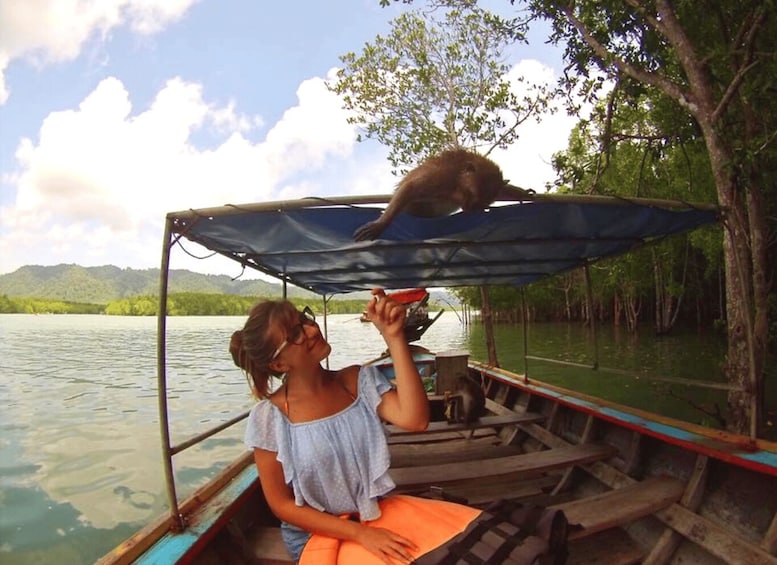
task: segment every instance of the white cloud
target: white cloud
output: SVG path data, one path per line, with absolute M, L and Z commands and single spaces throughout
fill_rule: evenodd
M 556 176 L 551 164 L 552 155 L 567 147 L 569 133 L 580 118 L 573 116 L 569 116 L 559 102 L 555 113 L 542 116 L 539 122 L 533 119 L 524 122 L 518 127 L 519 139 L 506 150 L 494 150 L 490 156 L 502 169 L 504 177 L 514 185 L 539 192 L 545 192 L 545 185 L 552 182 Z M 526 59 L 517 64 L 511 69 L 508 78 L 523 77 L 526 84 L 546 84 L 553 87 L 557 79 L 552 68 L 548 67 L 537 61 Z M 517 94 L 522 95 L 526 86 L 515 83 Z
M 5 82 L 4 73 L 11 61 L 18 58 L 25 58 L 37 65 L 41 66 L 75 59 L 81 52 L 86 42 L 95 35 L 105 39 L 113 28 L 128 26 L 136 33 L 146 35 L 156 33 L 181 17 L 196 0 L 3 0 L 0 4 L 0 104 L 4 104 L 10 94 Z
M 303 80 L 297 92 L 298 100 L 267 133 L 265 139 L 257 141 L 245 136 L 261 119 L 237 114 L 234 102 L 220 107 L 205 101 L 202 86 L 175 78 L 168 81 L 146 109 L 134 109 L 128 91 L 116 77 L 103 80 L 75 109 L 51 113 L 41 125 L 37 140 L 23 139 L 17 147 L 18 170 L 3 178 L 4 186 L 16 187 L 16 199 L 0 209 L 0 274 L 25 264 L 71 262 L 87 265 L 114 264 L 123 267 L 144 268 L 157 265 L 164 214 L 175 210 L 270 200 L 318 196 L 391 193 L 398 179 L 390 175 L 385 148 L 373 143 L 356 145 L 354 126 L 348 125 L 338 97 L 326 89 L 324 77 Z M 520 140 L 508 149 L 491 154 L 511 183 L 540 191 L 554 178 L 550 162 L 553 152 L 566 148 L 568 133 L 577 120 L 561 111 L 537 124 L 531 121 L 522 124 Z M 535 62 L 524 62 L 512 71 L 528 78 L 553 80 L 552 71 Z M 208 149 L 196 146 L 192 134 L 211 128 L 219 130 L 220 140 Z M 211 262 L 196 264 L 184 258 L 177 268 L 211 269 Z
M 332 154 L 343 158 L 349 154 L 356 139 L 356 134 L 353 126 L 347 123 L 347 114 L 342 110 L 340 98 L 326 88 L 324 80 L 316 78 L 303 81 L 297 91 L 299 104 L 285 112 L 281 120 L 267 135 L 268 158 L 285 170 L 291 168 L 320 167 Z M 328 81 L 334 78 L 336 72 L 332 69 L 325 80 Z
M 0 209 L 0 245 L 10 253 L 4 253 L 0 273 L 33 261 L 32 249 L 50 250 L 47 262 L 70 262 L 109 263 L 138 267 L 156 264 L 163 214 L 172 210 L 321 194 L 322 186 L 316 174 L 332 160 L 348 158 L 357 138 L 352 126 L 348 125 L 338 98 L 326 89 L 323 77 L 305 80 L 298 89 L 298 104 L 288 110 L 260 142 L 249 141 L 244 135 L 260 118 L 237 115 L 234 103 L 219 107 L 205 102 L 201 86 L 176 78 L 168 81 L 145 112 L 133 112 L 130 96 L 118 78 L 106 78 L 75 109 L 51 113 L 42 123 L 37 140 L 23 139 L 15 152 L 20 169 L 5 180 L 16 187 L 15 203 Z M 214 148 L 198 148 L 192 141 L 192 134 L 211 125 L 226 135 Z

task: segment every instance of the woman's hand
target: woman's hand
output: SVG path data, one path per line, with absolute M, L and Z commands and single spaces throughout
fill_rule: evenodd
M 408 431 L 423 431 L 429 424 L 429 405 L 428 398 L 404 334 L 405 306 L 386 296 L 382 289 L 373 289 L 372 292 L 375 297 L 367 306 L 368 315 L 382 335 L 387 345 L 393 362 L 396 389 L 385 392 L 381 397 L 381 401 L 377 408 L 378 416 Z
M 380 558 L 387 564 L 404 563 L 410 563 L 414 560 L 411 552 L 418 550 L 418 547 L 411 541 L 387 529 L 368 526 L 364 525 L 355 541 Z
M 383 289 L 373 289 L 372 292 L 374 299 L 369 302 L 367 306 L 368 315 L 375 326 L 386 340 L 399 337 L 404 338 L 404 325 L 406 313 L 405 306 L 398 303 L 386 295 Z

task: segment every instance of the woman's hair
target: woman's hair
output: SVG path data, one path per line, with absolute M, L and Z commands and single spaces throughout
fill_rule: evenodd
M 253 394 L 259 398 L 267 397 L 270 376 L 280 376 L 269 367 L 271 357 L 278 345 L 271 337 L 270 331 L 274 326 L 291 327 L 298 319 L 298 312 L 291 302 L 283 300 L 265 300 L 257 303 L 251 309 L 247 320 L 242 330 L 238 330 L 233 333 L 230 342 L 229 347 L 234 363 L 244 371 L 248 377 Z

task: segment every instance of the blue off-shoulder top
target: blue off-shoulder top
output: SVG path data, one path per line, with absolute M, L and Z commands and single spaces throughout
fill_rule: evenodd
M 380 515 L 378 498 L 392 490 L 395 485 L 388 473 L 390 462 L 385 430 L 376 411 L 382 395 L 392 388 L 385 376 L 374 366 L 362 366 L 359 371 L 357 399 L 344 410 L 325 418 L 301 423 L 293 423 L 269 400 L 263 399 L 254 406 L 249 415 L 244 441 L 248 447 L 277 452 L 277 459 L 282 465 L 285 481 L 292 487 L 296 504 L 309 506 L 336 515 L 357 512 L 362 521 L 376 520 Z

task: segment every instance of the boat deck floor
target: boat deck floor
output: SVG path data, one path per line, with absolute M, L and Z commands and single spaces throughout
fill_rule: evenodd
M 683 508 L 679 503 L 689 486 L 673 477 L 657 476 L 638 481 L 619 471 L 609 463 L 617 453 L 614 447 L 603 443 L 570 443 L 550 433 L 540 423 L 544 419 L 536 414 L 509 413 L 503 409 L 501 414 L 484 418 L 473 428 L 434 422 L 427 431 L 413 434 L 390 428 L 389 445 L 392 457 L 391 475 L 397 485 L 397 493 L 439 496 L 483 508 L 497 499 L 507 499 L 526 504 L 534 504 L 563 510 L 570 524 L 568 563 L 575 565 L 599 563 L 618 564 L 641 563 L 653 547 L 643 547 L 627 533 L 631 524 L 647 518 L 671 533 L 669 520 Z M 256 527 L 243 534 L 230 534 L 232 547 L 241 546 L 242 560 L 231 556 L 230 561 L 268 565 L 291 564 L 280 536 L 279 527 Z M 753 550 L 758 554 L 758 548 L 739 539 L 728 539 L 733 555 Z M 517 435 L 535 440 L 521 442 L 529 451 L 515 445 Z M 574 488 L 581 476 L 587 481 L 584 489 Z M 197 563 L 209 565 L 207 560 L 200 559 Z
M 614 455 L 613 447 L 594 443 L 523 452 L 519 447 L 505 443 L 503 438 L 520 425 L 542 421 L 542 416 L 535 414 L 503 414 L 483 418 L 474 426 L 450 425 L 445 422 L 433 422 L 425 432 L 409 433 L 389 427 L 392 462 L 390 473 L 397 485 L 397 493 L 425 495 L 431 492 L 455 500 L 465 501 L 470 505 L 483 507 L 498 499 L 508 499 L 530 503 L 544 499 L 560 501 L 556 506 L 570 512 L 570 523 L 579 522 L 571 542 L 569 563 L 638 563 L 645 554 L 619 526 L 668 506 L 682 495 L 684 485 L 672 479 L 655 480 L 631 485 L 622 492 L 614 491 L 592 496 L 590 505 L 562 492 L 551 497 L 550 493 L 559 485 L 568 469 L 598 461 L 604 461 Z M 291 564 L 277 528 L 263 527 L 254 529 L 245 541 L 255 559 L 263 565 Z M 620 512 L 603 511 L 616 506 Z

